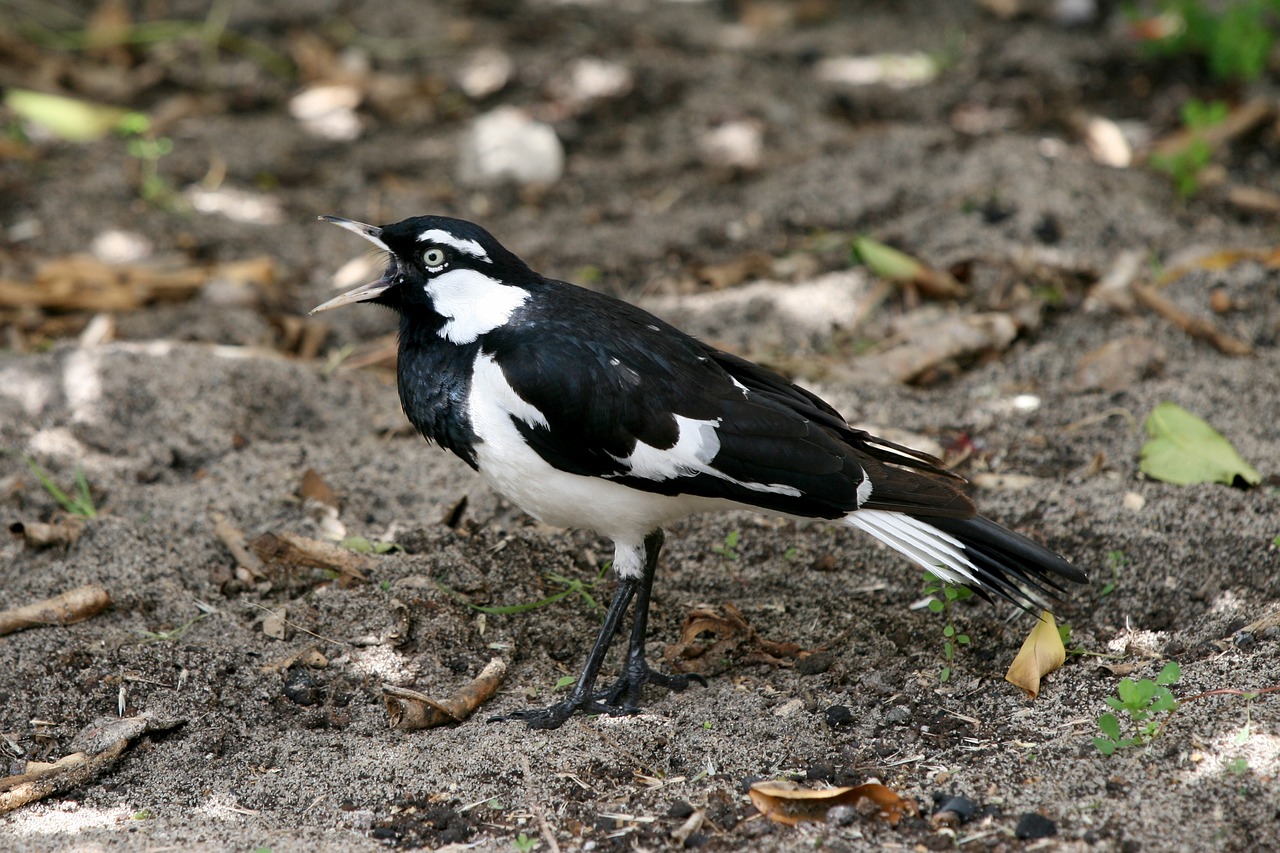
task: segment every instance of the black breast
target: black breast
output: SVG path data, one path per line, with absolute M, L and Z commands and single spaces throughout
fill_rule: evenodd
M 409 420 L 424 437 L 453 452 L 473 468 L 477 467 L 475 448 L 477 437 L 471 427 L 466 403 L 471 389 L 471 373 L 479 347 L 479 342 L 458 346 L 440 337 L 434 331 L 406 318 L 401 323 L 398 363 L 398 387 L 403 408 Z

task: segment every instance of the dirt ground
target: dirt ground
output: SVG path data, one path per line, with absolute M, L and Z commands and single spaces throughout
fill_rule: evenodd
M 0 156 L 0 279 L 28 281 L 40 263 L 103 248 L 95 239 L 113 229 L 146 238 L 150 264 L 205 270 L 266 256 L 271 272 L 240 286 L 208 273 L 193 294 L 113 312 L 109 335 L 83 309 L 0 308 L 0 515 L 8 527 L 64 517 L 23 459 L 30 456 L 65 489 L 81 466 L 99 512 L 73 544 L 35 549 L 14 534 L 0 545 L 0 607 L 30 603 L 87 583 L 104 586 L 111 607 L 80 624 L 41 626 L 0 638 L 0 744 L 9 772 L 74 751 L 76 734 L 100 718 L 145 716 L 164 723 L 79 784 L 0 816 L 2 850 L 676 849 L 1263 850 L 1280 847 L 1280 694 L 1215 695 L 1182 704 L 1155 741 L 1104 757 L 1091 742 L 1123 673 L 1151 679 L 1171 659 L 1182 666 L 1174 696 L 1280 686 L 1280 629 L 1264 622 L 1280 609 L 1280 277 L 1266 259 L 1277 238 L 1275 215 L 1237 203 L 1232 187 L 1280 192 L 1276 114 L 1221 147 L 1199 195 L 1184 201 L 1163 173 L 1098 164 L 1085 143 L 1088 116 L 1109 117 L 1140 143 L 1175 132 L 1186 99 L 1277 102 L 1273 75 L 1250 85 L 1215 85 L 1194 57 L 1148 58 L 1108 2 L 1094 21 L 1069 27 L 1039 6 L 1006 21 L 969 2 L 409 2 L 232 3 L 219 45 L 179 37 L 65 53 L 47 35 L 80 27 L 98 4 L 7 2 L 0 14 L 0 80 L 146 111 L 171 144 L 144 199 L 147 164 L 116 135 L 81 145 L 11 132 Z M 826 396 L 851 419 L 942 452 L 973 480 L 984 513 L 1057 549 L 1094 577 L 1054 608 L 1078 649 L 1031 702 L 1002 678 L 1031 620 L 975 599 L 956 605 L 954 623 L 972 638 L 941 682 L 943 619 L 922 606 L 922 574 L 853 529 L 744 515 L 690 519 L 669 531 L 650 626 L 650 658 L 660 661 L 692 609 L 737 607 L 758 637 L 814 653 L 772 664 L 731 643 L 715 652 L 708 685 L 677 694 L 650 688 L 642 716 L 575 719 L 549 733 L 485 718 L 551 700 L 557 681 L 576 672 L 598 627 L 608 545 L 588 532 L 544 528 L 487 491 L 464 465 L 411 434 L 383 348 L 394 318 L 367 306 L 304 322 L 305 311 L 335 293 L 333 275 L 366 247 L 314 218 L 328 212 L 379 224 L 430 211 L 477 220 L 537 269 L 638 301 L 702 336 L 781 369 Z M 1138 473 L 1142 420 L 1164 400 L 1206 417 L 1264 476 L 1260 487 L 1171 486 Z M 465 185 L 456 178 L 470 122 L 498 105 L 517 105 L 553 126 L 565 149 L 565 174 L 547 188 Z M 751 781 L 777 777 L 816 787 L 877 779 L 922 808 L 894 826 L 859 811 L 791 829 L 760 817 L 744 793 Z M 367 582 L 344 584 L 330 571 L 288 564 L 248 573 L 214 530 L 217 514 L 247 535 L 359 536 L 400 547 L 368 558 Z M 498 695 L 461 725 L 411 733 L 390 729 L 380 690 L 387 683 L 446 697 L 498 657 L 509 667 Z M 937 302 L 913 288 L 881 290 L 847 250 L 855 234 L 870 234 L 962 279 L 964 296 Z M 981 317 L 1016 331 L 898 381 L 889 352 L 940 320 Z M 1153 311 L 1102 297 L 1100 283 L 1127 256 L 1167 300 L 1252 349 L 1233 357 Z M 824 82 L 819 72 L 832 57 L 919 51 L 936 59 L 937 78 L 909 88 Z M 320 82 L 357 90 L 358 139 L 318 138 L 288 112 L 291 97 Z M 585 101 L 560 82 L 580 57 L 598 57 L 630 73 L 626 87 Z M 254 193 L 280 216 L 250 221 L 193 209 L 189 186 Z M 760 134 L 759 160 L 731 168 L 699 146 L 726 124 Z M 467 94 L 457 74 L 484 47 L 513 60 L 505 87 Z M 205 20 L 205 3 L 128 3 L 133 20 Z M 929 823 L 936 798 L 969 798 L 975 816 L 952 829 Z M 784 311 L 788 291 L 818 280 L 848 298 Z M 308 468 L 336 492 L 337 513 L 299 495 Z M 566 588 L 552 573 L 588 591 L 516 614 L 474 609 L 537 602 Z M 1029 813 L 1057 834 L 1023 841 Z

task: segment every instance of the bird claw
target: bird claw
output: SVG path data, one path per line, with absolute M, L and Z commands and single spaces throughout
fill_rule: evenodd
M 651 670 L 646 663 L 641 667 L 631 667 L 608 688 L 580 698 L 572 697 L 544 708 L 527 709 L 489 718 L 489 722 L 520 721 L 535 729 L 556 729 L 576 712 L 614 716 L 627 716 L 640 713 L 639 698 L 645 684 L 655 684 L 680 693 L 694 682 L 704 687 L 708 684 L 703 676 L 696 674 L 672 675 Z

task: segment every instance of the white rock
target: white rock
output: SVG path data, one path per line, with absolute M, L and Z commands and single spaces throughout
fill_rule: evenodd
M 624 65 L 592 57 L 585 57 L 577 60 L 551 82 L 550 90 L 554 97 L 572 107 L 580 109 L 598 102 L 623 97 L 631 91 L 634 81 L 631 71 Z
M 498 92 L 508 84 L 515 70 L 514 63 L 508 54 L 496 48 L 484 48 L 473 54 L 457 73 L 457 83 L 466 95 L 475 100 L 482 99 Z
M 699 150 L 704 161 L 710 165 L 723 166 L 750 171 L 758 169 L 763 161 L 763 134 L 759 123 L 751 120 L 734 120 L 722 124 L 703 134 L 698 141 Z
M 477 117 L 462 138 L 459 159 L 459 181 L 469 186 L 488 186 L 510 180 L 522 184 L 552 185 L 562 176 L 564 167 L 564 150 L 552 127 L 534 119 L 515 107 L 501 107 Z
M 350 84 L 312 86 L 300 92 L 289 100 L 289 111 L 308 133 L 323 138 L 338 141 L 352 141 L 360 135 L 361 122 L 355 111 L 362 97 L 358 89 Z
M 116 264 L 135 263 L 151 256 L 154 251 L 153 243 L 145 236 L 136 232 L 113 229 L 109 229 L 98 234 L 91 240 L 90 251 L 95 258 L 107 263 Z

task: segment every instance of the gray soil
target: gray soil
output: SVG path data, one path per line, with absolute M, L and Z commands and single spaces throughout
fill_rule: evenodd
M 1001 22 L 967 2 L 767 4 L 694 4 L 403 3 L 236 4 L 229 27 L 295 57 L 305 34 L 406 86 L 361 107 L 364 137 L 349 144 L 308 137 L 284 106 L 299 86 L 230 51 L 210 57 L 184 41 L 132 54 L 138 69 L 160 69 L 129 106 L 188 110 L 165 131 L 176 143 L 159 174 L 180 189 L 221 163 L 227 186 L 264 188 L 284 206 L 281 225 L 251 225 L 138 200 L 136 168 L 120 140 L 32 145 L 29 159 L 0 159 L 0 226 L 39 224 L 39 239 L 0 245 L 7 278 L 20 278 L 36 261 L 81 252 L 104 229 L 129 229 L 189 263 L 272 256 L 278 282 L 252 302 L 228 305 L 208 294 L 117 315 L 115 341 L 80 347 L 74 335 L 0 352 L 0 510 L 6 525 L 56 519 L 62 513 L 22 460 L 32 456 L 63 486 L 81 465 L 101 511 L 72 546 L 32 549 L 15 536 L 0 545 L 0 606 L 16 606 L 92 582 L 110 591 L 112 607 L 79 625 L 40 627 L 0 638 L 0 750 L 8 759 L 59 759 L 80 730 L 99 718 L 145 714 L 183 724 L 136 739 L 116 763 L 78 786 L 0 817 L 0 849 L 354 850 L 472 845 L 481 850 L 517 850 L 521 833 L 544 849 L 670 849 L 690 813 L 705 814 L 685 846 L 717 850 L 872 849 L 1260 850 L 1280 848 L 1280 694 L 1211 696 L 1183 704 L 1156 741 L 1103 757 L 1091 742 L 1120 677 L 1103 663 L 1151 679 L 1169 659 L 1183 668 L 1175 696 L 1280 685 L 1278 629 L 1242 630 L 1280 607 L 1280 280 L 1256 260 L 1182 275 L 1163 294 L 1253 346 L 1253 355 L 1232 359 L 1148 311 L 1094 307 L 1085 295 L 1122 252 L 1135 250 L 1168 268 L 1193 251 L 1274 246 L 1275 223 L 1232 207 L 1218 187 L 1184 203 L 1161 173 L 1096 165 L 1077 132 L 1079 114 L 1096 113 L 1169 132 L 1186 97 L 1223 97 L 1192 59 L 1150 61 L 1125 38 L 1120 17 L 1075 30 L 1036 15 Z M 470 608 L 532 603 L 563 589 L 548 573 L 593 582 L 610 549 L 594 534 L 543 527 L 488 491 L 466 466 L 411 433 L 387 366 L 336 370 L 280 351 L 281 323 L 331 296 L 331 274 L 365 247 L 313 219 L 322 212 L 382 223 L 429 211 L 477 219 L 537 269 L 654 306 L 696 332 L 790 373 L 834 402 L 853 423 L 899 431 L 958 460 L 961 474 L 1021 475 L 1009 486 L 974 492 L 985 514 L 1062 552 L 1094 577 L 1054 607 L 1079 649 L 1031 701 L 1002 679 L 1032 620 L 975 598 L 957 605 L 954 622 L 972 638 L 941 682 L 943 619 L 921 606 L 922 573 L 851 528 L 737 514 L 689 519 L 669 530 L 650 623 L 650 658 L 659 661 L 693 608 L 736 606 L 759 637 L 816 653 L 775 666 L 730 653 L 714 663 L 708 684 L 678 694 L 650 688 L 638 717 L 576 717 L 554 732 L 484 719 L 553 700 L 555 682 L 577 671 L 601 616 L 583 596 L 505 616 Z M 731 326 L 693 310 L 711 291 L 697 274 L 757 254 L 779 286 L 848 267 L 848 238 L 866 232 L 965 278 L 967 295 L 942 311 L 1016 313 L 1020 332 L 1011 346 L 944 364 L 910 387 L 868 370 L 893 327 L 912 321 L 915 296 L 894 290 L 861 327 L 807 332 L 762 310 Z M 631 93 L 554 124 L 568 151 L 566 176 L 545 191 L 456 186 L 458 140 L 473 115 L 503 102 L 551 113 L 548 80 L 581 55 L 603 56 L 635 74 Z M 247 534 L 325 535 L 316 508 L 298 497 L 307 468 L 337 491 L 345 533 L 402 546 L 373 558 L 366 583 L 344 586 L 320 570 L 287 565 L 247 581 L 213 527 L 218 512 Z M 1265 477 L 1260 487 L 1171 486 L 1138 473 L 1142 419 L 1164 400 L 1208 418 Z M 895 827 L 868 815 L 789 828 L 758 817 L 744 786 L 761 777 L 851 785 L 875 778 L 922 807 Z M 499 694 L 462 725 L 413 733 L 390 730 L 380 690 L 389 683 L 447 697 L 497 656 L 509 666 Z M 949 55 L 937 81 L 919 88 L 842 88 L 813 82 L 818 57 L 916 49 Z M 701 163 L 695 140 L 718 122 L 746 116 L 764 127 L 764 161 L 750 174 Z M 476 105 L 449 83 L 460 57 L 489 44 L 509 51 L 517 72 L 508 89 Z M 1266 126 L 1218 154 L 1229 182 L 1278 190 L 1275 126 Z M 54 57 L 74 71 L 108 60 L 32 47 L 7 34 L 0 42 L 3 82 L 39 88 Z M 324 353 L 386 335 L 395 321 L 381 310 L 357 306 L 332 315 Z M 1108 391 L 1083 387 L 1076 374 L 1086 353 L 1128 339 Z M 936 796 L 974 800 L 974 819 L 951 830 L 928 823 Z M 41 315 L 2 313 L 12 341 L 40 342 Z M 1048 818 L 1057 835 L 1025 842 L 1013 832 L 1029 812 Z M 72 93 L 105 100 L 103 79 L 63 71 Z M 775 22 L 766 12 L 799 8 L 817 18 Z M 287 630 L 264 632 L 264 617 L 282 607 Z M 1277 96 L 1270 80 L 1229 96 Z M 1209 311 L 1212 288 L 1230 296 L 1227 313 Z M 613 588 L 608 576 L 590 592 L 600 602 Z M 715 551 L 737 530 L 736 555 Z M 55 316 L 74 332 L 88 317 Z

